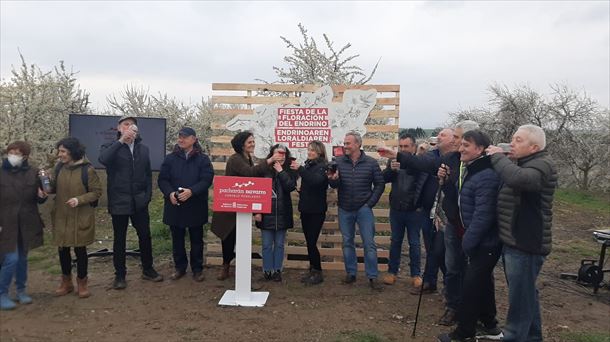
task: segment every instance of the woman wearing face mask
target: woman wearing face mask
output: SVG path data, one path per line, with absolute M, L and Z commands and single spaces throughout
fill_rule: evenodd
M 313 141 L 308 144 L 307 159 L 304 166 L 300 166 L 295 160 L 291 163 L 291 169 L 297 171 L 301 179 L 301 183 L 298 208 L 299 209 L 303 232 L 305 236 L 310 266 L 310 270 L 301 280 L 304 284 L 313 285 L 323 282 L 320 254 L 317 246 L 317 242 L 326 216 L 327 206 L 327 200 L 328 178 L 326 174 L 327 165 L 328 165 L 325 146 L 319 141 Z
M 282 281 L 281 273 L 283 268 L 284 249 L 286 230 L 294 227 L 293 218 L 292 202 L 290 193 L 296 189 L 297 174 L 291 168 L 290 151 L 283 145 L 277 144 L 272 146 L 266 159 L 271 159 L 274 155 L 279 156 L 274 163 L 270 166 L 264 160 L 261 164 L 266 166 L 263 176 L 268 178 L 272 178 L 272 188 L 275 196 L 272 200 L 272 211 L 268 214 L 255 214 L 256 226 L 262 230 L 262 245 L 264 280 Z
M 485 155 L 484 151 L 490 144 L 490 138 L 478 129 L 464 133 L 459 150 L 462 170 L 450 170 L 450 172 L 459 172 L 460 176 L 455 184 L 446 181 L 442 188 L 446 194 L 450 192 L 457 194 L 460 218 L 465 229 L 462 241 L 462 247 L 467 259 L 462 288 L 461 299 L 461 306 L 458 310 L 458 325 L 453 332 L 439 336 L 439 341 L 462 341 L 469 340 L 475 337 L 482 339 L 500 339 L 502 332 L 497 326 L 493 270 L 499 258 L 502 249 L 498 234 L 496 206 L 500 179 L 492 167 L 489 157 Z M 445 178 L 445 173 L 439 171 L 438 178 Z M 478 320 L 482 323 L 482 327 L 477 327 Z
M 59 296 L 66 295 L 74 290 L 72 279 L 72 260 L 70 250 L 72 246 L 77 259 L 77 273 L 78 297 L 83 298 L 89 297 L 87 272 L 88 264 L 86 246 L 93 243 L 95 234 L 95 210 L 94 205 L 101 195 L 102 190 L 100 182 L 95 170 L 85 156 L 85 147 L 75 138 L 70 137 L 61 140 L 56 145 L 59 162 L 55 168 L 55 175 L 53 183 L 56 195 L 52 213 L 54 242 L 58 247 L 59 258 L 62 272 L 62 281 L 55 293 Z
M 7 145 L 7 158 L 3 160 L 0 174 L 0 309 L 7 310 L 15 308 L 16 304 L 8 295 L 10 285 L 14 276 L 16 288 L 16 300 L 21 304 L 28 304 L 32 302 L 32 298 L 28 296 L 26 291 L 27 271 L 27 251 L 43 245 L 43 224 L 38 211 L 37 204 L 45 201 L 48 195 L 41 190 L 36 170 L 27 162 L 32 148 L 27 142 L 17 141 Z

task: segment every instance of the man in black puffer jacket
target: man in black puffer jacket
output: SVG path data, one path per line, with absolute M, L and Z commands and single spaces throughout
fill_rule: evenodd
M 367 156 L 361 148 L 363 140 L 358 132 L 348 132 L 344 139 L 345 155 L 337 159 L 337 172 L 329 175 L 329 185 L 333 188 L 338 188 L 338 219 L 343 241 L 343 252 L 345 267 L 347 273 L 344 283 L 349 284 L 354 283 L 356 279 L 357 263 L 354 240 L 356 222 L 358 224 L 364 245 L 365 272 L 369 280 L 371 288 L 378 290 L 383 289 L 377 280 L 378 274 L 377 251 L 374 239 L 375 233 L 375 219 L 372 209 L 380 199 L 385 187 L 385 183 L 378 163 L 374 158 Z
M 503 341 L 511 341 L 542 340 L 540 308 L 536 280 L 546 256 L 550 253 L 551 247 L 552 206 L 554 191 L 557 185 L 557 174 L 556 169 L 547 151 L 545 151 L 546 141 L 545 133 L 540 127 L 533 125 L 525 125 L 520 127 L 513 136 L 510 151 L 507 158 L 500 147 L 490 146 L 487 150 L 487 154 L 491 155 L 491 161 L 494 169 L 500 176 L 502 184 L 498 198 L 498 217 L 500 238 L 504 244 L 503 257 L 505 272 L 509 290 L 509 306 Z M 515 160 L 516 164 L 510 160 Z
M 208 189 L 212 184 L 214 173 L 212 165 L 208 156 L 204 154 L 196 136 L 196 132 L 191 127 L 184 127 L 179 131 L 177 144 L 172 152 L 165 157 L 158 179 L 158 185 L 165 198 L 164 207 L 163 222 L 170 227 L 172 238 L 172 244 L 175 273 L 169 278 L 176 281 L 185 275 L 188 262 L 185 246 L 185 234 L 188 229 L 191 247 L 190 262 L 194 280 L 200 282 L 204 280 L 203 269 L 203 225 L 208 222 Z
M 412 285 L 419 290 L 421 287 L 420 232 L 423 221 L 430 214 L 424 212 L 419 204 L 422 188 L 427 179 L 427 174 L 419 171 L 414 168 L 400 168 L 400 163 L 394 159 L 390 158 L 384 171 L 382 172 L 385 182 L 391 183 L 390 204 L 391 244 L 388 266 L 388 272 L 383 278 L 384 284 L 392 285 L 396 282 L 400 264 L 402 245 L 406 231 L 409 246 L 409 263 Z M 415 137 L 409 134 L 400 134 L 399 139 L 399 150 L 404 153 L 415 154 L 417 147 Z
M 164 280 L 153 267 L 153 261 L 148 206 L 152 196 L 152 174 L 148 147 L 142 144 L 136 125 L 137 121 L 135 117 L 127 116 L 119 119 L 118 126 L 118 140 L 102 146 L 98 160 L 106 167 L 107 179 L 108 210 L 111 215 L 114 233 L 113 256 L 115 271 L 114 289 L 126 289 L 126 273 L 125 258 L 126 238 L 128 223 L 130 219 L 138 235 L 142 266 L 142 279 L 158 282 Z

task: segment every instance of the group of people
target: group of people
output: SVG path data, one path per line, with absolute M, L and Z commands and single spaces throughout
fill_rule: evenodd
M 298 210 L 307 246 L 310 268 L 300 281 L 314 286 L 324 281 L 317 242 L 326 217 L 328 188 L 336 188 L 338 193 L 338 217 L 346 275 L 342 282 L 349 285 L 357 281 L 357 259 L 354 239 L 357 223 L 364 246 L 365 275 L 371 288 L 377 290 L 397 282 L 403 241 L 406 233 L 409 246 L 409 270 L 412 294 L 436 293 L 439 270 L 443 275 L 446 311 L 438 324 L 457 327 L 451 332 L 438 337 L 440 341 L 463 341 L 479 336 L 514 341 L 541 339 L 541 319 L 535 282 L 545 257 L 550 251 L 553 192 L 558 179 L 555 168 L 545 149 L 545 135 L 540 127 L 525 124 L 515 132 L 508 151 L 492 145 L 489 137 L 473 121 L 465 121 L 439 132 L 430 149 L 418 147 L 415 137 L 405 133 L 399 136 L 398 152 L 382 145 L 377 152 L 388 161 L 383 172 L 376 159 L 366 155 L 362 148 L 362 137 L 355 131 L 344 136 L 343 154 L 329 162 L 324 144 L 315 140 L 308 144 L 306 161 L 299 164 L 285 145 L 272 145 L 267 156 L 258 161 L 253 158 L 255 146 L 254 134 L 248 131 L 237 133 L 231 141 L 234 152 L 227 160 L 225 175 L 272 178 L 273 194 L 271 213 L 254 215 L 255 224 L 262 232 L 263 281 L 282 281 L 286 231 L 294 226 L 291 192 L 299 192 Z M 103 190 L 95 170 L 85 156 L 85 148 L 76 138 L 66 138 L 56 143 L 58 162 L 50 174 L 49 188 L 40 185 L 44 175 L 27 163 L 31 150 L 29 143 L 18 141 L 10 144 L 0 172 L 0 305 L 3 310 L 33 301 L 26 291 L 28 251 L 43 244 L 43 224 L 36 206 L 55 193 L 52 215 L 53 239 L 58 248 L 62 277 L 56 295 L 74 292 L 71 247 L 76 257 L 76 293 L 83 299 L 90 295 L 87 285 L 87 246 L 94 241 L 95 208 Z M 137 232 L 143 279 L 158 282 L 164 279 L 153 266 L 148 206 L 152 196 L 152 175 L 148 148 L 142 143 L 135 117 L 125 116 L 118 121 L 117 140 L 101 147 L 99 161 L 106 167 L 108 206 L 114 232 L 113 257 L 115 272 L 114 289 L 126 288 L 125 244 L 129 220 Z M 215 174 L 209 158 L 201 149 L 195 130 L 185 126 L 179 132 L 174 150 L 165 157 L 158 178 L 158 186 L 164 197 L 163 221 L 171 231 L 175 271 L 169 278 L 176 281 L 186 275 L 189 264 L 194 281 L 203 281 L 203 225 L 208 222 L 208 190 Z M 391 182 L 390 205 L 391 245 L 387 272 L 379 282 L 374 210 L 387 184 Z M 222 241 L 223 264 L 217 279 L 224 280 L 230 278 L 230 265 L 235 256 L 235 213 L 213 212 L 211 229 Z M 493 270 L 501 257 L 509 289 L 509 310 L 503 332 L 497 326 Z M 422 272 L 420 252 L 421 233 L 426 253 L 426 262 Z M 14 277 L 17 290 L 16 301 L 9 297 L 8 290 Z M 186 230 L 190 239 L 190 257 L 186 254 L 185 240 Z
M 403 235 L 406 229 L 410 246 L 411 276 L 418 275 L 419 229 L 410 226 L 421 227 L 427 256 L 422 286 L 412 293 L 427 293 L 436 291 L 436 274 L 439 269 L 444 273 L 444 293 L 446 309 L 438 324 L 449 326 L 456 325 L 454 331 L 437 336 L 440 342 L 466 341 L 478 338 L 508 341 L 542 341 L 540 309 L 536 281 L 546 255 L 550 254 L 551 242 L 552 204 L 557 178 L 555 166 L 546 150 L 545 132 L 536 125 L 522 125 L 513 135 L 509 150 L 492 145 L 489 136 L 480 130 L 476 122 L 466 120 L 451 128 L 445 128 L 438 135 L 436 149 L 419 155 L 414 150 L 414 138 L 407 135 L 400 136 L 400 152 L 385 148 L 377 149 L 388 159 L 388 168 L 393 170 L 390 217 L 392 233 L 389 268 L 385 283 L 394 283 Z M 497 322 L 493 271 L 501 257 L 509 291 L 507 319 L 503 329 L 499 329 Z

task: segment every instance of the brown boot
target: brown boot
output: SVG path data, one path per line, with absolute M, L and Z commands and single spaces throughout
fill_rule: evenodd
M 74 291 L 74 286 L 72 280 L 72 275 L 62 275 L 60 286 L 56 289 L 55 294 L 58 296 L 62 296 Z
M 227 264 L 223 263 L 221 272 L 219 274 L 217 278 L 219 280 L 226 280 L 228 277 L 229 279 L 230 273 L 229 275 L 230 264 Z
M 90 293 L 88 289 L 88 277 L 86 277 L 82 279 L 77 277 L 78 293 L 79 298 L 86 298 L 90 296 Z

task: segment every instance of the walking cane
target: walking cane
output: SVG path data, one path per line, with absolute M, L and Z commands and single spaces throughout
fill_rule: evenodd
M 436 194 L 434 203 L 429 215 L 431 219 L 435 218 L 439 208 L 438 204 L 441 194 L 441 187 L 443 184 L 443 180 L 439 178 L 439 186 Z M 415 320 L 413 329 L 411 337 L 415 337 L 419 314 L 421 302 L 423 294 L 424 283 L 423 280 L 420 288 Z M 433 251 L 433 249 L 435 238 L 433 237 L 430 242 L 428 250 L 429 254 Z M 435 226 L 435 234 L 438 233 Z M 440 166 L 443 167 L 443 165 Z

